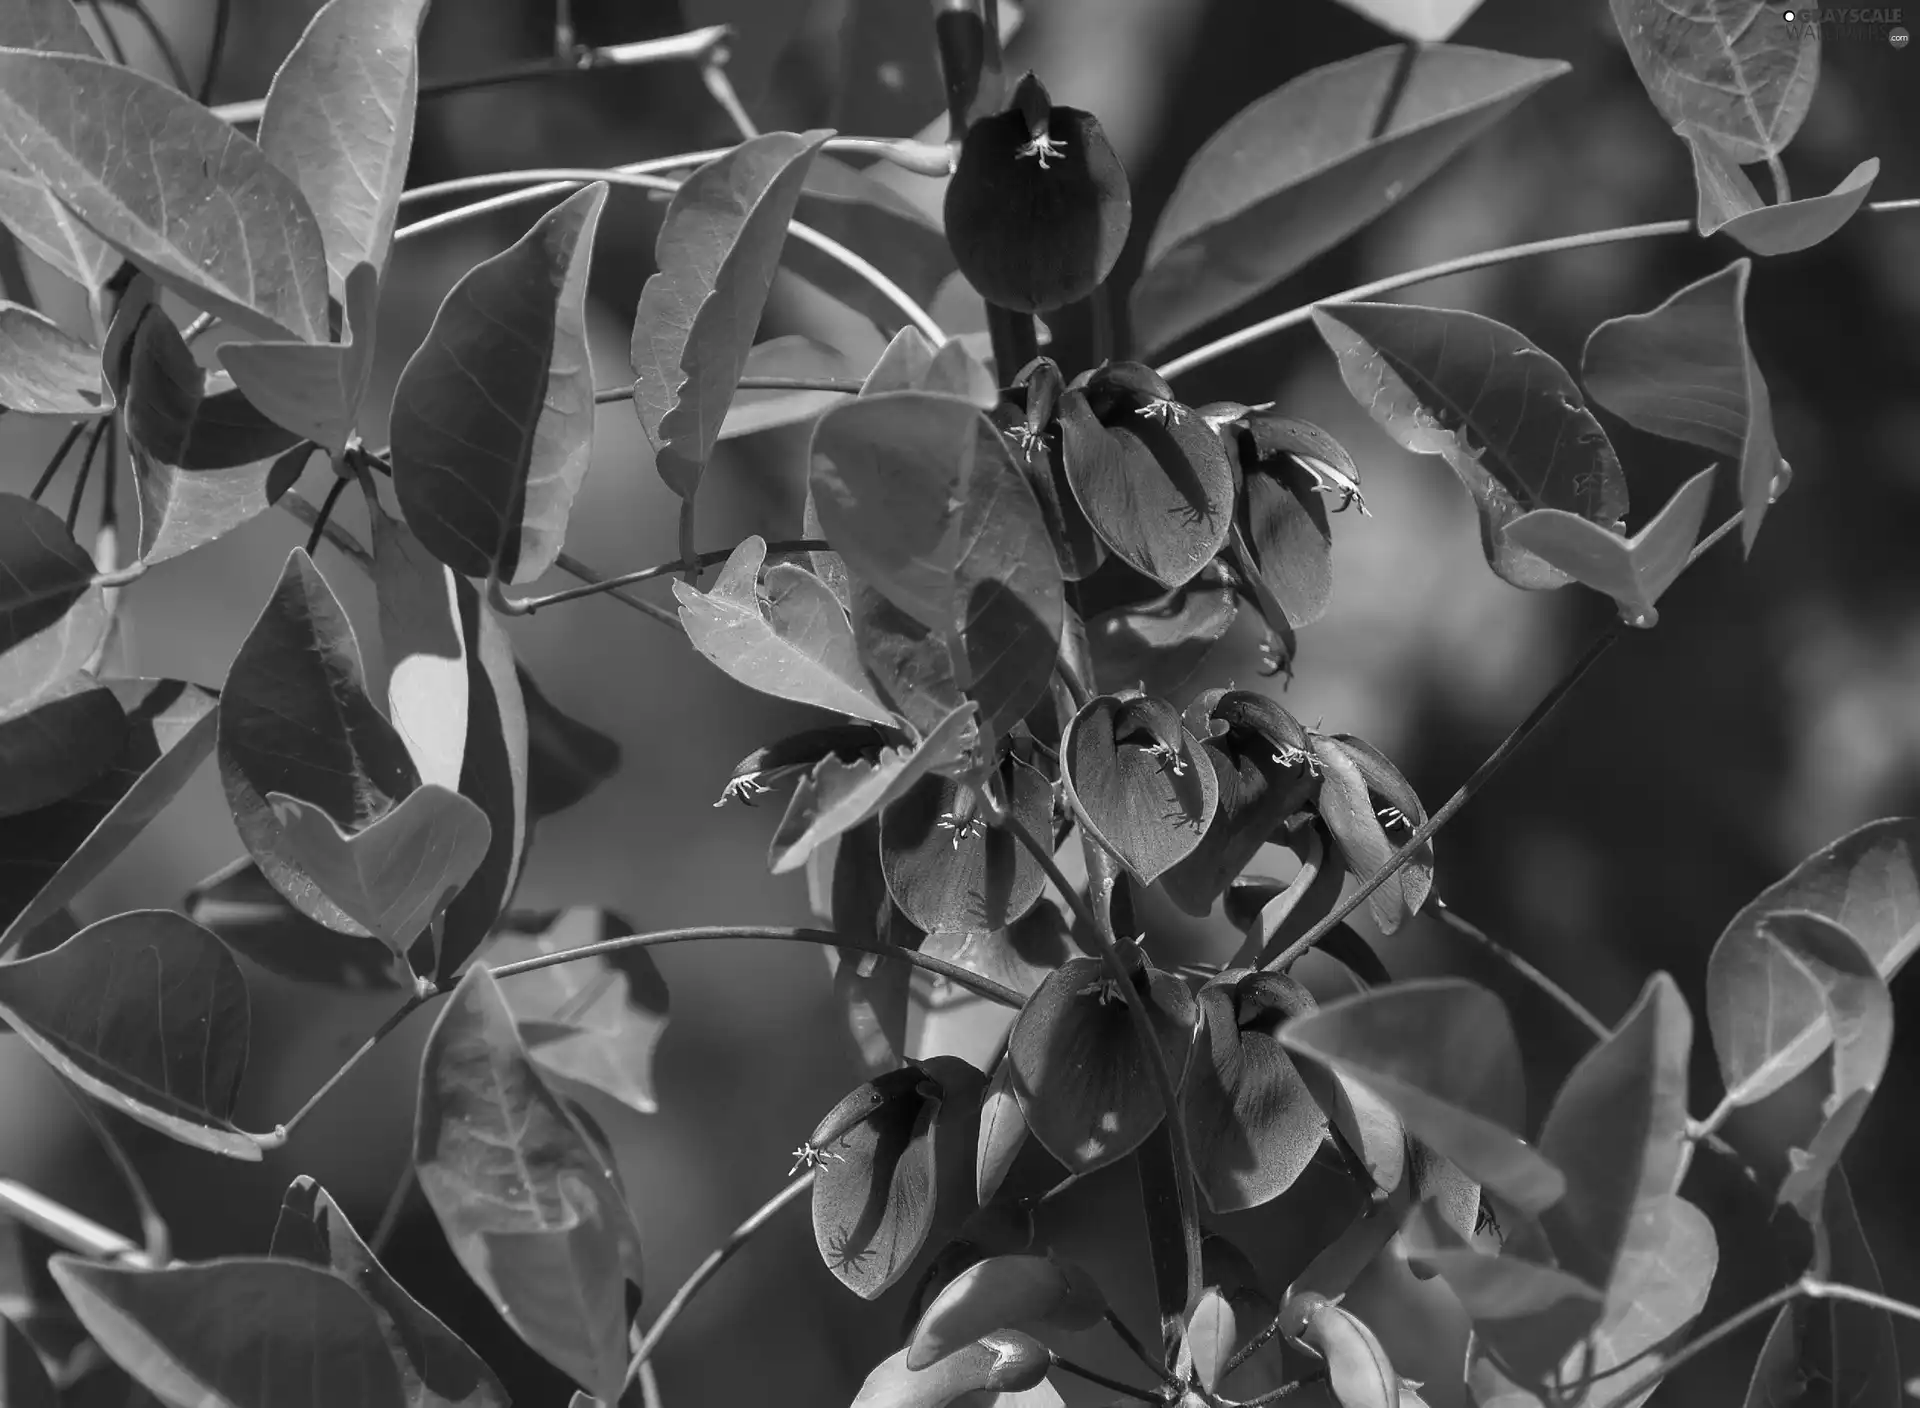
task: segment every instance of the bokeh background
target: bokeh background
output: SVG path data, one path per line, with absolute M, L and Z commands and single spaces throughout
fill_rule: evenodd
M 1920 216 L 1863 216 L 1822 247 L 1756 269 L 1748 318 L 1795 480 L 1745 563 L 1735 542 L 1717 549 L 1663 601 L 1659 629 L 1628 638 L 1438 841 L 1439 887 L 1453 906 L 1615 1020 L 1654 969 L 1670 971 L 1697 1005 L 1709 948 L 1736 907 L 1810 851 L 1868 819 L 1920 810 Z M 1179 385 L 1186 400 L 1274 400 L 1339 434 L 1362 464 L 1372 517 L 1338 516 L 1334 608 L 1305 634 L 1288 704 L 1303 719 L 1374 741 L 1437 806 L 1548 687 L 1609 613 L 1590 593 L 1520 594 L 1486 570 L 1468 501 L 1442 462 L 1400 453 L 1347 396 L 1310 328 L 1219 360 Z M 711 806 L 733 762 L 796 724 L 798 713 L 732 684 L 670 633 L 602 597 L 513 624 L 516 647 L 557 704 L 620 741 L 625 770 L 583 805 L 543 825 L 520 897 L 524 905 L 605 904 L 642 929 L 701 922 L 806 923 L 804 883 L 768 875 L 764 851 L 780 809 Z M 788 1152 L 857 1077 L 819 952 L 796 946 L 727 944 L 661 950 L 674 1016 L 659 1051 L 657 1115 L 602 1109 L 646 1236 L 652 1306 L 787 1175 Z M 1573 68 L 1375 225 L 1210 332 L 1385 274 L 1487 247 L 1691 212 L 1687 156 L 1648 104 L 1599 1 L 1487 0 L 1455 42 L 1571 61 Z M 1009 61 L 1040 72 L 1057 101 L 1095 111 L 1130 171 L 1136 213 L 1123 284 L 1187 157 L 1228 116 L 1302 71 L 1391 41 L 1332 0 L 1033 0 Z M 731 72 L 761 126 L 905 136 L 942 111 L 924 3 L 902 0 L 574 0 L 579 38 L 601 45 L 727 20 L 742 28 Z M 843 1405 L 900 1334 L 900 1296 L 869 1307 L 830 1278 L 799 1211 L 783 1214 L 695 1303 L 656 1359 L 666 1403 Z M 264 1250 L 285 1183 L 311 1173 L 370 1231 L 403 1170 L 423 1016 L 357 1069 L 285 1150 L 260 1165 L 235 1165 L 120 1126 L 188 1257 Z M 728 142 L 730 130 L 689 66 L 568 74 L 428 100 L 420 114 L 411 181 L 539 165 L 613 163 Z M 1740 253 L 1689 237 L 1623 244 L 1484 270 L 1408 294 L 1512 322 L 1570 366 L 1598 320 L 1644 309 Z M 126 597 L 135 670 L 217 684 L 302 528 L 272 513 L 226 540 L 153 572 Z M 1824 191 L 1868 155 L 1882 161 L 1876 196 L 1920 191 L 1920 53 L 1860 38 L 1827 43 L 1819 97 L 1787 160 L 1797 192 Z M 132 1206 L 51 1074 L 12 1041 L 0 1045 L 0 1168 L 129 1231 Z M 1919 1300 L 1920 1148 L 1907 1118 L 1920 1087 L 1920 1044 L 1904 1036 L 1847 1164 L 1889 1291 Z M 260 979 L 242 1124 L 262 1129 L 285 1115 L 380 1020 L 388 1000 L 298 991 Z M 608 571 L 672 556 L 675 517 L 636 420 L 608 405 L 568 547 Z M 179 898 L 240 850 L 209 767 L 79 905 L 83 920 Z M 559 1407 L 567 1387 L 492 1317 L 415 1198 L 390 1245 L 394 1273 L 483 1350 L 522 1404 Z M 702 491 L 702 537 L 711 545 L 798 533 L 802 436 L 781 431 L 725 446 Z M 388 389 L 454 279 L 525 229 L 527 209 L 399 246 L 382 307 L 379 383 Z M 1536 1116 L 1585 1043 L 1563 1014 L 1428 920 L 1379 945 L 1397 975 L 1456 967 L 1507 995 L 1528 1054 Z M 1709 1316 L 1739 1307 L 1798 1271 L 1801 1243 L 1717 1160 L 1702 1158 L 1688 1191 L 1720 1224 L 1724 1266 Z M 551 51 L 554 0 L 437 0 L 424 31 L 426 79 L 481 72 Z M 599 235 L 591 329 L 601 385 L 627 380 L 626 343 L 661 209 L 641 193 L 616 191 Z M 1113 1170 L 1051 1235 L 1124 1281 L 1118 1299 L 1143 1331 L 1151 1322 L 1131 1176 Z M 213 100 L 258 97 L 314 8 L 313 0 L 236 0 Z M 1243 1227 L 1275 1292 L 1335 1229 L 1337 1201 L 1310 1186 Z M 1637 525 L 1701 460 L 1609 419 L 1631 482 Z M 870 358 L 880 337 L 783 277 L 763 334 L 807 331 Z M 1759 1330 L 1684 1373 L 1663 1401 L 1738 1404 Z M 1818 1071 L 1727 1130 L 1765 1171 L 1778 1168 L 1784 1116 L 1821 1097 Z M 0 480 L 19 492 L 38 474 L 59 427 L 0 420 Z M 205 62 L 213 0 L 150 0 L 191 74 Z M 1223 958 L 1234 942 L 1221 920 L 1155 931 L 1166 952 Z M 1254 636 L 1236 629 L 1200 682 L 1255 681 Z M 320 562 L 376 647 L 366 583 L 325 549 Z M 141 27 L 109 5 L 107 16 L 138 66 L 163 72 Z M 1696 1108 L 1719 1095 L 1703 1019 L 1698 1027 Z M 1128 1361 L 1091 1335 L 1081 1357 L 1125 1375 Z M 71 299 L 29 267 L 36 295 L 72 314 Z

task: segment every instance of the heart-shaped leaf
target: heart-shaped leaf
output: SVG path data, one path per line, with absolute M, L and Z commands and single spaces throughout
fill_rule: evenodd
M 1189 1065 L 1182 1089 L 1182 1106 L 1199 1186 L 1215 1212 L 1235 1211 L 1269 1202 L 1292 1186 L 1326 1138 L 1326 1118 L 1277 1037 L 1283 1024 L 1316 1009 L 1306 990 L 1284 974 L 1230 969 L 1203 987 L 1198 998 L 1202 1027 L 1199 1049 Z
M 1736 1104 L 1752 1103 L 1777 1090 L 1814 1062 L 1834 1037 L 1821 988 L 1785 957 L 1763 931 L 1770 914 L 1805 910 L 1839 924 L 1869 953 L 1880 976 L 1891 980 L 1920 944 L 1920 824 L 1908 818 L 1871 822 L 1813 854 L 1743 908 L 1727 926 L 1710 956 L 1707 977 L 1707 1015 L 1726 1088 Z
M 1612 13 L 1631 61 L 1657 110 L 1671 127 L 1689 124 L 1715 137 L 1735 161 L 1746 165 L 1778 156 L 1791 142 L 1810 106 L 1818 79 L 1820 52 L 1819 24 L 1791 21 L 1781 7 L 1754 0 L 1674 6 L 1658 0 L 1611 0 Z
M 1009 830 L 990 826 L 978 810 L 978 799 L 971 785 L 928 775 L 881 813 L 880 855 L 887 888 L 907 920 L 925 931 L 988 931 L 1004 928 L 1029 910 L 1040 898 L 1048 881 L 1039 864 Z M 1035 836 L 1051 835 L 1053 793 L 1049 779 L 1030 758 L 1009 756 L 997 771 L 1010 812 Z
M 1559 1200 L 1567 1187 L 1562 1172 L 1514 1134 L 1524 1116 L 1525 1094 L 1517 1044 L 1504 1005 L 1489 991 L 1459 979 L 1431 979 L 1396 984 L 1337 1000 L 1282 1026 L 1279 1039 L 1290 1052 L 1315 1060 L 1366 1085 L 1393 1106 L 1411 1133 L 1482 1183 L 1487 1190 L 1525 1212 L 1536 1215 Z
M 1423 806 L 1398 770 L 1373 747 L 1350 735 L 1325 735 L 1311 734 L 1311 747 L 1322 777 L 1316 805 L 1351 874 L 1364 881 L 1383 867 L 1404 841 L 1427 820 Z M 1391 877 L 1374 891 L 1368 902 L 1381 932 L 1391 934 L 1423 906 L 1432 886 L 1433 845 L 1430 839 Z
M 533 1062 L 550 1078 L 600 1091 L 639 1113 L 653 1113 L 657 1107 L 652 1063 L 669 1015 L 669 994 L 664 980 L 648 951 L 634 947 L 530 971 L 512 978 L 503 990 Z M 538 926 L 510 926 L 486 949 L 486 961 L 491 967 L 609 940 L 636 931 L 629 921 L 604 909 L 578 907 L 540 918 Z
M 1231 587 L 1208 585 L 1203 575 L 1159 599 L 1102 613 L 1085 623 L 1097 689 L 1111 693 L 1130 687 L 1158 697 L 1174 697 L 1190 681 L 1231 628 L 1237 615 L 1237 602 Z
M 169 803 L 214 749 L 216 697 L 199 687 L 170 680 L 112 681 L 108 686 L 124 712 L 125 742 L 98 777 L 84 788 L 52 806 L 23 814 L 0 826 L 0 948 L 13 943 L 72 901 Z
M 1094 698 L 1073 717 L 1061 744 L 1062 769 L 1068 799 L 1079 822 L 1143 884 L 1150 884 L 1201 845 L 1220 799 L 1215 771 L 1198 741 L 1184 728 L 1176 711 L 1162 700 L 1107 695 Z
M 176 913 L 146 909 L 116 916 L 89 926 L 48 953 L 0 965 L 0 1014 L 39 1054 L 85 1091 L 122 1113 L 185 1143 L 244 1160 L 259 1160 L 259 1147 L 230 1121 L 247 1057 L 250 1021 L 247 988 L 236 961 L 210 932 Z
M 160 1268 L 134 1268 L 87 1261 L 65 1254 L 52 1258 L 52 1274 L 80 1318 L 110 1358 L 161 1401 L 210 1408 L 331 1408 L 348 1402 L 371 1408 L 411 1408 L 375 1307 L 340 1274 L 299 1261 L 243 1256 Z
M 83 672 L 55 685 L 27 708 L 0 719 L 0 819 L 26 814 L 59 803 L 95 781 L 125 745 L 128 729 L 123 709 L 111 690 L 93 684 L 90 676 Z
M 61 620 L 87 590 L 96 569 L 91 558 L 80 548 L 57 514 L 22 495 L 0 493 L 0 615 L 0 653 L 8 652 Z
M 417 1301 L 384 1269 L 330 1196 L 310 1177 L 301 1176 L 287 1189 L 273 1233 L 270 1254 L 276 1258 L 306 1262 L 333 1270 L 356 1288 L 370 1303 L 401 1375 L 408 1408 L 506 1408 L 509 1398 L 486 1363 L 439 1319 Z
M 996 1330 L 1051 1328 L 1072 1332 L 1087 1329 L 1100 1322 L 1106 1312 L 1106 1300 L 1090 1276 L 1077 1266 L 1046 1256 L 1008 1254 L 977 1262 L 949 1283 L 920 1317 L 908 1339 L 906 1368 L 921 1371 Z
M 858 380 L 868 368 L 832 346 L 805 336 L 787 335 L 753 345 L 742 367 L 742 378 L 788 378 L 812 380 Z M 845 397 L 843 392 L 799 389 L 787 390 L 738 390 L 729 406 L 716 440 L 723 441 L 808 421 Z
M 1393 206 L 1543 84 L 1569 71 L 1568 64 L 1429 42 L 1415 50 L 1402 78 L 1403 47 L 1393 45 L 1309 71 L 1249 105 L 1214 134 L 1190 160 L 1147 245 L 1144 270 L 1132 293 L 1132 326 L 1143 350 L 1167 345 L 1271 287 Z
M 818 577 L 793 563 L 780 562 L 767 570 L 764 592 L 759 578 L 766 553 L 766 540 L 754 534 L 741 542 L 729 557 L 711 591 L 704 592 L 681 580 L 673 583 L 683 625 L 694 648 L 737 681 L 771 695 L 885 725 L 893 725 L 894 715 L 878 698 L 861 665 L 851 622 L 838 600 Z
M 385 269 L 412 142 L 418 84 L 417 40 L 429 0 L 330 0 L 315 15 L 273 78 L 261 117 L 258 139 L 264 153 L 297 181 L 321 224 L 335 298 L 341 297 L 357 264 L 370 264 L 377 275 Z M 371 320 L 360 335 L 371 335 Z
M 617 741 L 566 714 L 551 702 L 523 666 L 516 665 L 515 673 L 524 703 L 528 734 L 527 805 L 530 820 L 550 816 L 576 806 L 619 770 L 623 753 Z
M 1553 509 L 1535 510 L 1512 521 L 1506 531 L 1506 538 L 1577 581 L 1613 597 L 1625 622 L 1639 628 L 1652 628 L 1659 620 L 1655 604 L 1685 568 L 1709 506 L 1715 469 L 1711 465 L 1685 483 L 1652 520 L 1629 538 L 1576 515 Z
M 1008 1046 L 1013 1088 L 1033 1135 L 1068 1171 L 1084 1174 L 1119 1160 L 1139 1146 L 1166 1116 L 1130 1019 L 1125 998 L 1099 958 L 1074 958 L 1061 965 L 1031 996 L 1013 1026 Z M 1145 1002 L 1165 1062 L 1177 1081 L 1186 1065 L 1196 1017 L 1195 1000 L 1183 982 L 1137 958 L 1131 980 Z
M 907 1368 L 905 1348 L 883 1361 L 867 1376 L 850 1408 L 944 1408 L 977 1393 L 991 1393 L 993 1403 L 1005 1405 L 1044 1383 L 1052 1359 L 1046 1347 L 1021 1332 L 1010 1330 L 994 1333 L 918 1372 Z
M 1024 996 L 1030 996 L 1060 964 L 1081 954 L 1064 916 L 1052 902 L 1043 900 L 1005 928 L 986 931 L 944 931 L 927 934 L 919 946 L 920 952 L 996 982 Z M 1016 1015 L 1010 1008 L 943 976 L 916 973 L 909 991 L 909 1019 L 914 1028 L 906 1053 L 918 1059 L 950 1051 L 984 1067 L 997 1059 Z
M 244 856 L 196 885 L 181 906 L 193 921 L 212 931 L 226 946 L 267 970 L 303 984 L 363 991 L 412 987 L 412 975 L 404 973 L 385 944 L 367 934 L 351 935 L 326 928 L 292 906 L 249 857 Z
M 596 181 L 549 210 L 514 246 L 469 270 L 444 299 L 425 340 L 409 360 L 395 389 L 391 427 L 394 490 L 407 523 L 433 555 L 462 575 L 524 585 L 545 574 L 563 548 L 569 513 L 591 458 L 595 387 L 585 325 L 586 284 L 597 226 L 609 187 Z
M 489 970 L 477 964 L 462 978 L 433 1027 L 424 1052 L 413 1156 L 421 1186 L 463 1268 L 513 1328 L 536 1351 L 606 1403 L 617 1400 L 626 1369 L 627 1343 L 623 1282 L 641 1283 L 640 1236 L 614 1173 L 589 1135 L 545 1083 L 516 1032 L 513 1016 Z
M 631 361 L 636 378 L 633 402 L 664 482 L 685 500 L 693 498 L 746 362 L 809 164 L 829 132 L 813 130 L 804 134 L 777 132 L 755 137 L 694 171 L 672 196 L 655 248 L 656 271 L 643 288 L 632 336 Z
M 351 832 L 362 831 L 418 786 L 418 774 L 402 739 L 366 694 L 359 650 L 352 628 L 335 595 L 303 550 L 292 550 L 278 585 L 236 655 L 219 703 L 217 746 L 222 783 L 242 839 L 268 879 L 302 912 L 331 928 L 358 935 L 368 932 L 325 892 L 296 859 L 267 797 L 277 791 L 320 810 Z
M 219 360 L 242 393 L 264 415 L 293 434 L 320 447 L 338 460 L 354 430 L 373 364 L 379 288 L 379 273 L 371 263 L 357 264 L 346 277 L 344 292 L 346 323 L 341 341 L 316 344 L 300 342 L 227 342 L 218 349 Z
M 1582 379 L 1595 401 L 1642 430 L 1702 447 L 1738 464 L 1746 546 L 1749 550 L 1784 468 L 1775 439 L 1769 393 L 1747 341 L 1744 305 L 1752 261 L 1741 258 L 1720 272 L 1685 287 L 1650 312 L 1605 321 L 1590 334 L 1582 354 Z
M 1314 424 L 1256 409 L 1219 431 L 1234 460 L 1241 488 L 1235 523 L 1235 548 L 1244 550 L 1243 574 L 1257 580 L 1256 601 L 1268 599 L 1280 608 L 1281 620 L 1268 623 L 1276 628 L 1304 628 L 1325 613 L 1332 591 L 1332 539 L 1327 507 L 1319 492 L 1324 486 L 1343 485 L 1357 503 L 1359 474 L 1350 454 L 1332 436 Z
M 328 331 L 326 256 L 320 226 L 300 189 L 254 144 L 186 95 L 126 67 L 79 55 L 7 50 L 0 53 L 0 108 L 15 160 L 110 245 L 181 297 L 261 337 L 324 341 Z
M 1474 313 L 1389 304 L 1343 303 L 1315 309 L 1314 322 L 1335 354 L 1347 389 L 1394 440 L 1412 452 L 1442 455 L 1468 489 L 1480 513 L 1483 550 L 1497 574 L 1517 587 L 1539 589 L 1565 585 L 1566 577 L 1508 541 L 1505 529 L 1528 509 L 1561 508 L 1611 529 L 1625 519 L 1628 489 L 1612 445 L 1565 368 L 1515 329 Z
M 1675 983 L 1663 972 L 1650 979 L 1639 999 L 1612 1034 L 1581 1060 L 1558 1093 L 1539 1137 L 1540 1152 L 1566 1174 L 1566 1196 L 1543 1214 L 1543 1222 L 1560 1266 L 1593 1287 L 1608 1287 L 1635 1211 L 1643 1200 L 1675 1191 L 1688 1127 L 1687 1077 L 1692 1035 L 1692 1017 Z
M 0 406 L 29 414 L 65 416 L 91 416 L 111 409 L 111 399 L 103 386 L 99 350 L 69 334 L 50 318 L 28 307 L 0 299 Z
M 1866 200 L 1880 169 L 1877 157 L 1858 164 L 1830 193 L 1768 205 L 1762 199 L 1750 179 L 1715 136 L 1692 125 L 1675 129 L 1689 143 L 1697 193 L 1696 224 L 1702 236 L 1723 232 L 1757 255 L 1771 256 L 1801 251 L 1821 243 L 1847 224 Z

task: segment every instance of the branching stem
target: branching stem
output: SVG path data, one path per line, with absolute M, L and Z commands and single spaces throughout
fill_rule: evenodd
M 501 597 L 495 600 L 496 608 L 509 616 L 529 615 L 543 608 L 670 575 L 686 566 L 684 559 L 675 559 L 577 587 L 535 597 L 515 599 Z M 801 539 L 767 544 L 766 554 L 769 559 L 832 550 L 823 540 Z M 735 549 L 719 549 L 698 553 L 693 560 L 700 568 L 725 563 Z

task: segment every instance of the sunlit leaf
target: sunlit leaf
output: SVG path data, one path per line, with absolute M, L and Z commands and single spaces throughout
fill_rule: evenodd
M 1605 1310 L 1593 1332 L 1591 1356 L 1576 1346 L 1561 1367 L 1563 1377 L 1606 1374 L 1654 1347 L 1675 1339 L 1705 1306 L 1718 1264 L 1718 1244 L 1712 1223 L 1701 1210 L 1672 1193 L 1644 1200 L 1635 1210 L 1607 1294 Z M 1609 1408 L 1642 1400 L 1645 1368 L 1610 1374 L 1591 1387 L 1584 1402 L 1594 1408 Z
M 1696 225 L 1702 235 L 1725 233 L 1754 253 L 1770 257 L 1804 250 L 1823 242 L 1848 223 L 1866 201 L 1879 171 L 1879 159 L 1871 158 L 1855 167 L 1831 192 L 1768 206 L 1761 198 L 1750 179 L 1712 136 L 1690 128 L 1682 130 L 1692 155 L 1697 195 Z
M 867 1376 L 850 1408 L 945 1408 L 971 1394 L 989 1392 L 999 1395 L 992 1401 L 999 1402 L 1042 1383 L 1052 1363 L 1046 1347 L 1025 1334 L 1006 1329 L 990 1335 L 920 1371 L 909 1370 L 904 1363 L 909 1350 L 903 1349 L 883 1361 Z
M 798 134 L 775 132 L 753 138 L 696 170 L 673 194 L 655 246 L 655 272 L 643 288 L 632 336 L 631 361 L 636 378 L 633 402 L 664 482 L 680 497 L 692 499 L 747 360 L 810 160 L 829 134 L 825 130 Z
M 1446 39 L 1481 5 L 1483 0 L 1340 0 L 1343 4 L 1393 32 L 1428 45 Z
M 1103 846 L 1114 854 L 1142 884 L 1149 884 L 1196 849 L 1206 834 L 1218 804 L 1218 780 L 1199 742 L 1183 727 L 1178 712 L 1165 702 L 1144 697 L 1097 696 L 1076 714 L 1061 743 L 1062 773 L 1073 812 Z
M 218 349 L 219 360 L 242 393 L 262 414 L 301 439 L 314 443 L 338 459 L 357 426 L 358 415 L 373 364 L 380 278 L 373 264 L 357 264 L 347 276 L 344 293 L 346 320 L 341 341 L 319 344 L 296 342 L 228 342 Z
M 1298 1337 L 1326 1362 L 1329 1386 L 1339 1408 L 1397 1408 L 1400 1403 L 1399 1378 L 1374 1332 L 1355 1315 L 1341 1307 L 1322 1300 L 1309 1315 Z
M 1191 1361 L 1194 1374 L 1204 1390 L 1211 1391 L 1216 1388 L 1236 1348 L 1239 1335 L 1234 1308 L 1229 1299 L 1218 1287 L 1208 1286 L 1186 1313 L 1182 1354 Z
M 90 416 L 111 408 L 111 401 L 103 386 L 99 350 L 65 332 L 56 322 L 31 308 L 0 299 L 0 406 L 28 414 Z
M 1700 531 L 1710 501 L 1715 468 L 1711 466 L 1684 483 L 1655 517 L 1629 538 L 1573 514 L 1553 509 L 1534 510 L 1512 521 L 1506 529 L 1506 539 L 1583 584 L 1612 596 L 1624 621 L 1638 628 L 1651 628 L 1659 622 L 1655 604 L 1685 568 Z
M 231 1117 L 247 1057 L 250 1021 L 248 992 L 237 963 L 214 935 L 180 915 L 145 909 L 101 920 L 45 954 L 0 965 L 0 1014 L 42 1056 L 85 1091 L 132 1118 L 188 1144 L 240 1159 L 259 1160 L 258 1145 L 232 1125 Z
M 1312 70 L 1250 104 L 1207 140 L 1185 169 L 1146 247 L 1145 269 L 1131 296 L 1135 336 L 1146 351 L 1175 341 L 1276 283 L 1373 220 L 1439 171 L 1449 159 L 1545 83 L 1570 70 L 1568 64 L 1442 44 L 1421 44 L 1400 84 L 1401 46 L 1390 46 Z M 1384 131 L 1375 132 L 1387 104 L 1392 112 Z
M 0 652 L 8 652 L 58 622 L 87 590 L 95 570 L 93 560 L 80 548 L 57 514 L 22 495 L 0 493 L 0 572 Z
M 982 1103 L 976 1165 L 976 1196 L 980 1205 L 986 1206 L 1000 1190 L 1020 1153 L 1027 1145 L 1030 1132 L 1013 1087 L 1013 1064 L 1003 1057 L 995 1069 Z

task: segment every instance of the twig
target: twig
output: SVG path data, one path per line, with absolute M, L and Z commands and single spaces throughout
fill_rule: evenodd
M 209 40 L 205 67 L 202 81 L 197 91 L 197 98 L 203 105 L 208 104 L 223 60 L 231 16 L 232 0 L 216 0 L 214 24 Z
M 745 109 L 725 70 L 726 50 L 721 45 L 701 64 L 701 77 L 709 92 L 743 140 L 752 140 L 761 133 Z
M 736 391 L 807 391 L 856 395 L 865 384 L 857 379 L 774 376 L 742 376 L 736 384 Z M 606 404 L 630 400 L 635 392 L 631 384 L 599 390 L 595 394 L 595 404 Z
M 586 584 L 637 611 L 668 626 L 676 632 L 683 631 L 677 613 L 609 584 L 605 576 L 563 552 L 555 560 L 556 566 Z
M 78 438 L 89 427 L 89 422 L 82 420 L 75 423 L 61 440 L 50 460 L 30 491 L 30 499 L 37 502 L 49 486 Z
M 344 476 L 337 476 L 324 496 L 306 544 L 306 552 L 310 557 L 316 552 L 340 498 L 349 480 Z
M 295 488 L 289 488 L 277 502 L 279 507 L 310 528 L 317 528 L 325 539 L 350 560 L 370 573 L 373 566 L 372 554 L 347 530 L 328 520 L 323 520 L 318 509 Z M 344 484 L 346 480 L 340 479 L 337 483 Z
M 631 585 L 669 575 L 682 569 L 687 563 L 679 558 L 596 582 L 536 597 L 517 599 L 500 597 L 495 600 L 496 608 L 508 615 L 527 615 L 545 607 L 605 592 L 620 586 Z M 766 555 L 769 559 L 831 550 L 830 545 L 820 540 L 803 539 L 767 544 Z M 725 563 L 736 549 L 718 549 L 697 554 L 693 560 L 701 568 Z
M 94 1133 L 130 1194 L 142 1226 L 146 1258 L 152 1266 L 164 1266 L 170 1262 L 171 1233 L 140 1173 L 108 1123 L 108 1113 L 96 1107 L 93 1099 L 63 1077 L 59 1083 Z
M 337 1085 L 384 1039 L 400 1026 L 409 1016 L 439 992 L 429 986 L 410 995 L 309 1097 L 291 1116 L 270 1132 L 246 1135 L 264 1151 L 284 1147 L 293 1132 Z
M 678 511 L 677 536 L 683 578 L 689 585 L 698 586 L 702 567 L 697 547 L 698 523 L 696 496 L 690 492 L 681 502 Z
M 1787 174 L 1779 155 L 1775 152 L 1769 151 L 1766 159 L 1774 190 L 1774 204 L 1779 205 L 1788 203 L 1792 198 Z
M 1165 1365 L 1153 1356 L 1120 1316 L 1109 1306 L 1104 1315 L 1105 1322 L 1146 1368 L 1156 1376 L 1169 1383 L 1177 1382 Z
M 401 1173 L 392 1190 L 369 1242 L 370 1249 L 378 1257 L 396 1230 L 402 1214 L 417 1186 L 412 1154 L 409 1150 L 404 1157 Z
M 1430 899 L 1430 906 L 1437 917 L 1449 927 L 1511 968 L 1524 979 L 1555 1001 L 1599 1041 L 1606 1041 L 1611 1034 L 1609 1028 L 1588 1008 L 1534 965 L 1499 943 L 1460 916 L 1435 893 Z
M 1164 1401 L 1160 1393 L 1133 1386 L 1081 1365 L 1049 1350 L 1049 1356 L 1052 1367 L 1136 1400 L 1152 1404 L 1158 1404 Z
M 90 7 L 105 40 L 108 54 L 115 63 L 123 67 L 128 67 L 127 55 L 115 29 L 108 19 L 102 0 L 90 0 Z
M 69 534 L 75 531 L 85 490 L 90 479 L 93 465 L 104 433 L 113 422 L 113 417 L 105 416 L 96 420 L 93 431 L 87 442 L 74 483 L 65 522 Z
M 151 1266 L 145 1253 L 125 1237 L 15 1180 L 0 1178 L 0 1215 L 9 1216 L 32 1227 L 65 1246 L 83 1255 L 99 1259 L 118 1260 L 137 1266 Z

